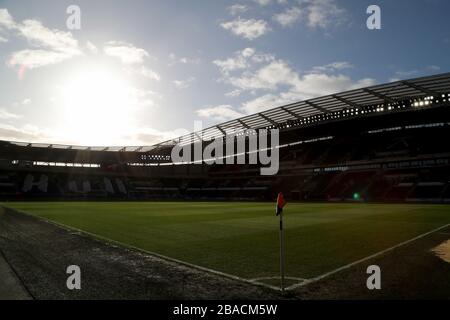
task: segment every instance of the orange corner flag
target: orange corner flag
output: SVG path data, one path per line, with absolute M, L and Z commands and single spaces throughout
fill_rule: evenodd
M 284 197 L 282 193 L 280 192 L 278 195 L 277 199 L 276 212 L 276 216 L 280 215 L 282 212 L 282 210 L 286 203 Z

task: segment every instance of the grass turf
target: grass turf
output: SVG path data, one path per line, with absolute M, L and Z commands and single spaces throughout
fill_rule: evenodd
M 277 276 L 279 271 L 278 219 L 274 213 L 274 203 L 202 202 L 11 202 L 3 205 L 126 244 L 205 267 L 250 279 L 254 278 Z M 286 274 L 291 277 L 311 278 L 382 250 L 446 224 L 450 223 L 450 207 L 445 205 L 329 204 L 303 204 L 289 203 L 284 210 L 286 233 Z

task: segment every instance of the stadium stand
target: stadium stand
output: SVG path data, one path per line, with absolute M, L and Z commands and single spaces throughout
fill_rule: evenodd
M 87 147 L 0 141 L 0 198 L 7 200 L 22 199 L 240 199 L 273 199 L 277 191 L 283 191 L 288 199 L 305 201 L 450 202 L 450 148 L 446 140 L 450 133 L 450 73 L 428 77 L 390 83 L 317 98 L 284 106 L 230 121 L 153 146 L 129 147 Z M 275 176 L 261 176 L 258 165 L 237 165 L 173 164 L 170 156 L 173 146 L 178 143 L 188 145 L 201 144 L 203 148 L 214 139 L 251 129 L 275 129 L 280 129 L 280 170 Z

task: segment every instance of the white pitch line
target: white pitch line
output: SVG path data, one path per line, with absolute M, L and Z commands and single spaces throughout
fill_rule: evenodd
M 264 277 L 252 279 L 248 280 L 255 284 L 257 284 L 269 287 L 270 288 L 277 291 L 281 291 L 281 287 L 270 285 L 260 281 L 269 280 L 280 280 L 280 277 L 278 276 L 275 276 L 271 277 Z M 300 282 L 307 281 L 307 279 L 300 278 L 294 277 L 285 277 L 285 279 Z
M 361 259 L 348 264 L 334 270 L 313 278 L 309 279 L 302 283 L 292 285 L 286 288 L 286 290 L 292 290 L 298 288 L 323 279 L 329 276 L 344 270 L 361 263 L 381 255 L 405 245 L 427 236 L 431 234 L 446 228 L 450 226 L 450 223 L 425 233 L 413 238 L 400 243 L 396 245 Z
M 275 286 L 259 282 L 252 282 L 251 280 L 237 276 L 194 264 L 180 260 L 157 253 L 153 252 L 124 243 L 111 239 L 70 226 L 53 221 L 40 216 L 34 215 L 30 213 L 12 208 L 6 207 L 11 210 L 18 212 L 31 217 L 36 218 L 59 227 L 69 232 L 76 231 L 82 234 L 89 235 L 92 239 L 108 244 L 114 244 L 143 253 L 154 256 L 167 261 L 172 262 L 220 276 L 252 285 L 256 285 L 278 291 L 280 291 L 280 288 Z
M 275 280 L 280 279 L 280 276 L 273 276 L 269 277 L 263 277 L 251 279 L 248 281 L 254 282 L 258 282 L 264 280 Z M 307 281 L 308 279 L 301 278 L 295 277 L 285 277 L 285 279 L 299 281 Z

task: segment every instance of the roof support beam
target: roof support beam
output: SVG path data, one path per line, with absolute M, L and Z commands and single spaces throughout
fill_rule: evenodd
M 243 120 L 239 119 L 237 119 L 238 122 L 243 126 L 245 127 L 243 128 L 249 129 L 250 128 Z
M 437 92 L 424 88 L 421 86 L 411 83 L 407 81 L 401 81 L 401 83 L 409 87 L 420 91 L 430 96 L 432 96 L 439 97 L 441 94 Z
M 329 111 L 316 104 L 310 101 L 305 101 L 305 105 L 306 104 L 312 107 L 321 112 L 326 113 Z
M 384 100 L 385 104 L 390 103 L 395 103 L 395 101 L 391 98 L 387 96 L 376 92 L 368 88 L 367 88 L 362 89 L 362 90 L 378 98 Z
M 203 140 L 199 134 L 198 132 L 194 132 L 193 134 L 197 137 L 200 142 L 203 142 Z
M 225 130 L 223 128 L 222 129 L 220 125 L 217 125 L 216 127 L 225 137 L 227 135 Z
M 356 108 L 361 108 L 361 106 L 346 99 L 338 96 L 337 95 L 333 95 L 332 97 L 339 101 L 344 103 L 351 107 Z
M 282 110 L 286 112 L 292 116 L 293 116 L 297 119 L 301 118 L 305 118 L 297 114 L 292 111 L 291 111 L 284 107 L 280 107 L 281 109 Z
M 279 124 L 277 123 L 263 114 L 261 113 L 257 114 L 265 120 L 269 122 L 273 125 L 277 126 Z

